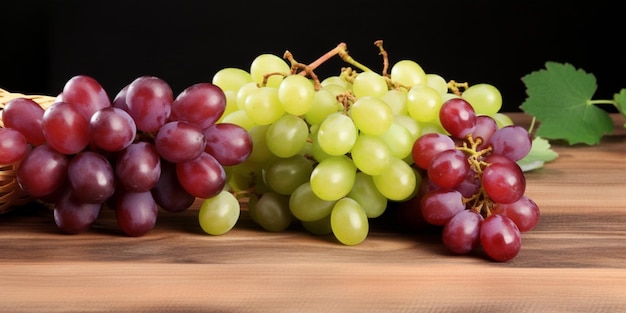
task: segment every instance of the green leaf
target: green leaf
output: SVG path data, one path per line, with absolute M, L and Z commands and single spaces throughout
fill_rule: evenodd
M 526 113 L 536 118 L 540 122 L 535 135 L 549 139 L 564 139 L 571 145 L 578 143 L 584 143 L 590 145 L 598 144 L 604 134 L 612 132 L 614 126 L 608 113 L 600 108 L 590 103 L 597 88 L 595 76 L 575 68 L 569 63 L 546 62 L 546 69 L 539 70 L 524 76 L 522 80 L 526 87 L 527 98 L 520 107 Z
M 541 137 L 535 137 L 532 142 L 531 150 L 529 152 L 526 156 L 517 162 L 524 172 L 531 171 L 543 167 L 544 163 L 552 161 L 558 157 L 558 153 L 552 150 L 549 141 Z

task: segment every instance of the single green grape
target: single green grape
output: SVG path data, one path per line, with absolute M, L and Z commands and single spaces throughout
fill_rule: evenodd
M 319 198 L 312 190 L 310 182 L 306 182 L 297 187 L 290 196 L 289 201 L 289 208 L 294 217 L 301 221 L 313 221 L 321 219 L 325 216 L 329 215 L 336 201 L 330 201 Z
M 336 202 L 331 212 L 330 220 L 332 232 L 337 240 L 344 245 L 355 245 L 359 244 L 365 240 L 369 232 L 369 222 L 365 212 L 356 200 L 346 197 Z
M 390 73 L 390 77 L 392 81 L 400 84 L 409 88 L 420 85 L 425 85 L 427 82 L 427 78 L 426 74 L 421 66 L 417 62 L 410 60 L 400 60 L 391 67 Z
M 259 125 L 268 125 L 273 123 L 285 114 L 285 112 L 279 100 L 277 88 L 271 87 L 262 87 L 255 90 L 251 91 L 249 95 L 245 98 L 244 109 L 254 122 Z
M 249 203 L 248 208 L 252 217 L 254 215 L 254 221 L 264 229 L 271 232 L 278 232 L 283 231 L 290 226 L 293 220 L 293 217 L 289 209 L 289 197 L 277 193 L 272 191 L 267 191 L 262 194 L 254 204 Z
M 470 103 L 475 110 L 476 114 L 487 115 L 491 116 L 497 113 L 502 107 L 502 96 L 499 90 L 493 85 L 485 83 L 472 85 L 463 91 L 461 97 Z
M 298 154 L 287 158 L 279 158 L 270 164 L 265 169 L 265 179 L 269 187 L 276 192 L 283 195 L 291 195 L 294 191 L 297 188 L 309 180 L 313 167 L 310 161 L 306 159 L 303 155 Z
M 334 75 L 336 76 L 329 76 L 324 79 L 320 82 L 320 84 L 323 88 L 329 85 L 337 85 L 341 87 L 346 90 L 352 89 L 352 83 L 345 79 L 339 76 Z
M 417 186 L 418 178 L 410 165 L 409 165 L 401 159 L 393 157 L 391 160 L 388 170 L 379 175 L 372 176 L 376 188 L 388 199 L 396 201 L 400 201 L 408 199 L 414 192 Z
M 325 89 L 321 89 L 316 91 L 314 95 L 312 107 L 304 114 L 304 117 L 307 122 L 312 125 L 316 125 L 321 124 L 328 115 L 332 113 L 339 112 L 342 108 L 336 97 L 329 90 Z
M 394 118 L 394 123 L 395 123 L 402 126 L 407 129 L 407 130 L 411 136 L 413 142 L 414 141 L 418 139 L 421 134 L 421 128 L 420 124 L 421 124 L 411 117 L 407 115 L 396 115 Z
M 379 136 L 387 145 L 389 148 L 392 156 L 398 158 L 402 159 L 411 154 L 414 141 L 413 137 L 409 131 L 403 126 L 399 124 L 394 121 L 386 132 Z
M 260 54 L 251 63 L 249 72 L 254 82 L 260 85 L 262 85 L 265 75 L 273 73 L 281 73 L 281 75 L 273 75 L 269 77 L 265 86 L 278 88 L 284 76 L 290 74 L 291 68 L 284 59 L 272 54 Z
M 443 102 L 441 95 L 437 90 L 425 85 L 419 85 L 410 89 L 407 95 L 407 100 L 406 102 L 407 110 L 410 116 L 419 122 L 431 122 L 439 118 L 439 112 Z
M 307 140 L 309 133 L 309 129 L 305 121 L 299 117 L 291 114 L 285 114 L 268 127 L 266 137 L 266 144 L 269 150 L 275 155 L 281 158 L 287 158 L 296 155 L 304 146 Z
M 235 124 L 249 131 L 252 127 L 258 126 L 250 117 L 246 111 L 242 110 L 236 110 L 222 116 L 222 118 L 220 122 L 225 123 L 230 123 Z
M 420 123 L 420 133 L 421 135 L 429 133 L 434 133 L 449 134 L 441 125 L 440 123 Z
M 313 170 L 310 179 L 311 187 L 316 196 L 324 200 L 331 201 L 337 200 L 348 194 L 354 184 L 357 169 L 352 160 L 343 154 L 338 156 L 332 156 L 321 161 Z
M 513 120 L 507 115 L 503 113 L 499 112 L 490 116 L 497 122 L 498 128 L 500 128 L 514 124 Z
M 320 125 L 317 134 L 317 140 L 319 145 L 327 154 L 335 156 L 339 155 L 343 155 L 349 152 L 354 144 L 358 135 L 358 131 L 352 119 L 348 116 L 340 112 L 336 112 L 328 115 Z
M 234 227 L 239 218 L 241 209 L 239 202 L 236 197 L 225 189 L 215 196 L 204 200 L 199 210 L 198 217 L 200 226 L 207 234 L 214 235 L 221 235 L 226 233 Z
M 314 97 L 315 91 L 313 83 L 307 78 L 301 75 L 294 74 L 288 76 L 283 79 L 278 88 L 278 96 L 284 110 L 288 113 L 298 116 L 306 114 L 312 107 L 314 103 Z
M 240 87 L 236 92 L 236 103 L 237 107 L 241 110 L 245 110 L 245 101 L 249 94 L 259 88 L 256 82 L 249 82 Z
M 354 186 L 348 194 L 347 197 L 356 200 L 361 206 L 368 218 L 375 218 L 381 216 L 387 208 L 388 200 L 377 188 L 373 180 L 372 176 L 361 172 L 357 173 Z
M 357 99 L 350 107 L 349 114 L 358 130 L 362 133 L 373 135 L 381 135 L 388 129 L 393 121 L 393 113 L 388 104 L 378 98 L 368 96 L 364 96 Z
M 370 175 L 378 175 L 387 169 L 392 155 L 389 147 L 380 137 L 364 134 L 360 134 L 357 139 L 351 151 L 351 157 L 355 165 L 360 171 Z
M 396 116 L 401 115 L 407 115 L 407 109 L 406 104 L 407 96 L 407 92 L 403 90 L 397 89 L 391 89 L 384 95 L 380 99 L 384 101 L 391 108 L 392 114 Z
M 427 86 L 428 86 L 436 90 L 442 95 L 443 95 L 449 92 L 448 84 L 444 78 L 440 75 L 435 73 L 428 73 L 426 74 L 427 80 Z
M 320 90 L 326 90 L 332 94 L 332 95 L 335 99 L 339 96 L 348 92 L 349 91 L 353 90 L 352 89 L 348 89 L 342 86 L 334 84 L 330 84 L 321 88 Z
M 267 135 L 270 125 L 259 125 L 249 129 L 248 132 L 251 138 L 252 142 L 253 148 L 251 152 L 246 161 L 253 162 L 257 164 L 263 164 L 269 162 L 276 157 L 269 148 L 267 144 Z
M 352 84 L 352 90 L 355 96 L 360 98 L 361 97 L 369 96 L 376 97 L 381 97 L 385 95 L 389 89 L 387 83 L 383 77 L 379 74 L 374 72 L 360 72 L 355 78 Z
M 244 85 L 250 82 L 254 82 L 249 72 L 239 68 L 228 67 L 221 69 L 215 73 L 212 79 L 212 83 L 217 86 L 221 88 L 224 92 L 228 91 L 232 91 L 236 92 L 238 90 Z

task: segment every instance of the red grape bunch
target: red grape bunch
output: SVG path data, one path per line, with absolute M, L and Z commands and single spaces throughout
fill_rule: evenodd
M 252 151 L 252 141 L 246 130 L 237 125 L 217 122 L 226 110 L 226 96 L 220 88 L 209 82 L 198 83 L 188 87 L 175 97 L 168 83 L 155 76 L 139 76 L 118 92 L 112 102 L 98 81 L 86 75 L 77 75 L 68 80 L 52 105 L 45 110 L 29 98 L 17 98 L 7 103 L 2 113 L 4 125 L 0 137 L 13 138 L 9 157 L 3 158 L 0 163 L 19 163 L 16 178 L 20 187 L 34 198 L 52 204 L 55 224 L 65 233 L 78 233 L 90 228 L 104 206 L 114 209 L 119 227 L 128 236 L 143 236 L 155 226 L 159 208 L 172 212 L 181 212 L 190 207 L 197 198 L 210 199 L 222 193 L 227 181 L 225 167 L 242 163 Z
M 419 193 L 419 206 L 422 219 L 429 224 L 442 227 L 442 242 L 454 254 L 466 254 L 480 247 L 492 260 L 505 261 L 512 259 L 519 253 L 521 246 L 521 233 L 533 229 L 539 219 L 539 208 L 525 193 L 526 183 L 523 171 L 516 162 L 529 153 L 532 142 L 527 130 L 517 125 L 508 125 L 500 128 L 492 117 L 485 115 L 477 115 L 469 102 L 462 98 L 452 98 L 443 104 L 438 115 L 442 126 L 449 134 L 431 133 L 421 135 L 414 143 L 412 154 L 415 165 L 425 173 Z

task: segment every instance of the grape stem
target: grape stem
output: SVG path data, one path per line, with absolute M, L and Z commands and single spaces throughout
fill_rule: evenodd
M 339 55 L 343 61 L 357 68 L 364 72 L 373 72 L 371 69 L 356 60 L 350 56 L 347 50 L 347 45 L 345 42 L 341 42 L 334 48 L 327 52 L 316 60 L 307 65 L 295 61 L 291 52 L 287 50 L 284 55 L 284 58 L 290 60 L 292 67 L 292 74 L 307 75 L 315 80 L 317 85 L 318 81 L 313 71 L 322 64 L 334 56 Z M 375 40 L 374 45 L 379 48 L 379 53 L 383 59 L 383 67 L 381 76 L 385 78 L 390 89 L 404 88 L 408 90 L 410 88 L 391 81 L 389 71 L 389 60 L 387 51 L 383 48 L 383 40 Z M 350 66 L 346 68 L 342 68 L 340 76 L 352 83 L 357 74 Z M 317 90 L 322 87 L 316 87 Z M 299 68 L 301 71 L 297 72 Z
M 283 57 L 288 60 L 291 64 L 291 73 L 294 74 L 299 70 L 297 69 L 302 69 L 306 74 L 310 76 L 314 83 L 314 87 L 316 91 L 317 90 L 321 89 L 321 84 L 318 77 L 313 71 L 313 70 L 310 66 L 296 61 L 292 53 L 289 50 L 285 51 L 285 52 Z
M 253 188 L 249 188 L 249 189 L 235 191 L 231 191 L 231 194 L 233 194 L 233 196 L 239 200 L 246 199 L 248 199 L 250 194 L 254 194 L 254 190 Z
M 488 164 L 480 159 L 484 156 L 492 151 L 492 147 L 490 146 L 487 148 L 479 150 L 477 148 L 482 142 L 482 138 L 478 138 L 474 139 L 471 135 L 468 135 L 463 143 L 463 146 L 456 147 L 456 149 L 464 152 L 468 157 L 468 161 L 473 170 L 478 174 L 482 174 L 482 171 Z
M 347 52 L 347 45 L 345 42 L 341 42 L 335 47 L 311 63 L 307 65 L 296 61 L 293 55 L 289 50 L 285 51 L 283 58 L 287 59 L 291 64 L 291 74 L 295 74 L 300 69 L 299 75 L 309 76 L 313 79 L 316 86 L 315 89 L 320 90 L 321 86 L 319 79 L 314 72 L 314 70 L 334 56 L 338 55 L 346 62 L 364 71 L 371 71 L 370 69 L 353 59 Z M 384 56 L 385 72 L 388 65 L 388 61 L 386 57 L 386 53 L 382 47 L 382 40 L 375 41 L 375 43 L 379 48 Z M 278 74 L 285 75 L 281 73 L 268 73 L 267 77 Z M 264 75 L 264 85 L 266 82 L 266 78 Z M 344 68 L 342 68 L 342 75 L 344 72 Z
M 313 62 L 308 65 L 308 66 L 311 71 L 314 70 L 322 64 L 339 53 L 341 51 L 346 51 L 347 45 L 346 43 L 342 42 L 341 42 L 334 48 L 323 55 Z M 304 70 L 299 73 L 301 75 L 305 75 L 308 73 Z
M 466 136 L 466 140 L 464 141 L 462 146 L 457 146 L 456 149 L 462 151 L 467 155 L 467 159 L 470 165 L 471 169 L 475 172 L 478 179 L 481 180 L 483 170 L 489 165 L 489 164 L 482 160 L 484 156 L 492 151 L 492 146 L 479 150 L 478 147 L 482 142 L 482 138 L 479 137 L 474 139 L 471 134 Z M 485 218 L 492 214 L 491 212 L 495 204 L 490 199 L 484 190 L 481 183 L 479 182 L 480 186 L 479 191 L 475 194 L 468 198 L 463 198 L 463 203 L 466 204 L 471 203 L 471 209 L 480 214 Z
M 263 75 L 263 79 L 259 87 L 262 87 L 267 86 L 267 83 L 270 77 L 275 75 L 279 75 L 285 77 L 289 75 L 287 73 L 277 72 L 270 72 L 272 73 L 267 73 Z
M 378 47 L 380 51 L 379 55 L 382 55 L 383 59 L 383 69 L 381 75 L 385 80 L 387 84 L 389 89 L 399 89 L 403 88 L 408 91 L 412 87 L 403 85 L 397 82 L 392 81 L 390 73 L 388 73 L 389 68 L 389 64 L 388 55 L 387 51 L 384 49 L 382 40 L 378 40 L 374 42 L 374 45 Z
M 358 74 L 353 68 L 349 67 L 343 67 L 339 76 L 343 79 L 351 83 L 353 83 L 355 79 Z
M 356 97 L 350 92 L 352 91 L 347 91 L 347 92 L 340 94 L 337 95 L 337 100 L 342 104 L 343 108 L 343 114 L 348 115 L 349 109 L 352 103 L 356 102 Z
M 607 104 L 609 104 L 615 106 L 618 110 L 619 108 L 618 104 L 616 101 L 612 100 L 590 100 L 586 102 L 589 105 Z
M 602 99 L 598 100 L 590 100 L 586 103 L 589 105 L 608 104 L 609 104 L 615 107 L 619 113 L 625 117 L 626 117 L 626 108 L 623 108 L 618 101 L 606 99 Z
M 363 71 L 372 71 L 371 69 L 353 59 L 349 54 L 347 50 L 347 44 L 341 41 L 337 46 L 320 57 L 308 65 L 308 68 L 312 71 L 331 58 L 337 55 L 345 62 L 352 65 L 357 68 Z M 297 74 L 304 75 L 310 74 L 307 71 L 303 70 Z
M 338 54 L 344 62 L 348 63 L 364 72 L 372 72 L 372 70 L 367 67 L 359 62 L 357 61 L 348 54 L 347 50 L 343 49 L 345 50 L 340 50 Z
M 466 89 L 470 86 L 469 85 L 467 82 L 461 83 L 457 82 L 454 80 L 450 80 L 448 83 L 448 89 L 453 93 L 459 96 L 463 95 L 462 94 L 461 88 Z
M 529 134 L 531 134 L 534 129 L 534 126 L 536 121 L 536 117 L 533 116 L 530 123 L 528 131 Z
M 373 71 L 355 60 L 348 54 L 346 43 L 341 42 L 334 48 L 323 55 L 313 62 L 307 65 L 296 61 L 292 53 L 287 49 L 282 57 L 291 63 L 291 74 L 295 74 L 309 76 L 313 79 L 315 86 L 315 90 L 321 89 L 321 84 L 318 77 L 314 72 L 315 69 L 334 56 L 338 55 L 346 62 L 363 71 Z M 377 40 L 373 44 L 378 47 L 383 58 L 383 69 L 382 76 L 387 80 L 389 87 L 394 87 L 394 83 L 390 81 L 390 76 L 387 72 L 389 67 L 388 55 L 383 46 L 383 40 Z M 347 114 L 350 106 L 356 99 L 352 93 L 348 92 L 337 96 L 338 101 L 344 106 L 343 113 Z M 343 67 L 339 76 L 349 82 L 353 82 L 358 74 L 352 67 Z M 280 75 L 287 76 L 283 73 L 274 72 L 265 75 L 262 83 L 264 86 L 271 75 Z
M 382 40 L 378 40 L 374 42 L 374 45 L 378 47 L 380 51 L 380 55 L 382 55 L 383 59 L 383 65 L 382 76 L 385 77 L 390 77 L 390 76 L 387 72 L 389 67 L 388 54 L 384 48 L 383 47 L 383 42 Z

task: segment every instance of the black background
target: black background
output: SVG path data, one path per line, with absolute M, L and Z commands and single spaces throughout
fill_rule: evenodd
M 350 53 L 355 59 L 378 71 L 382 70 L 382 60 L 372 42 L 382 38 L 391 63 L 403 59 L 415 60 L 428 72 L 437 73 L 448 79 L 473 83 L 485 82 L 493 84 L 502 91 L 505 111 L 517 111 L 525 98 L 525 88 L 521 80 L 524 75 L 543 68 L 546 61 L 567 62 L 597 76 L 598 88 L 595 98 L 607 99 L 626 86 L 626 58 L 623 29 L 625 6 L 623 1 L 585 1 L 574 4 L 558 1 L 317 1 L 152 1 L 40 1 L 2 2 L 0 19 L 0 87 L 14 92 L 55 95 L 60 92 L 65 82 L 74 75 L 85 74 L 96 78 L 112 97 L 125 85 L 140 75 L 154 75 L 166 79 L 176 94 L 193 83 L 210 80 L 214 73 L 225 67 L 247 68 L 254 57 L 262 53 L 282 54 L 289 49 L 300 62 L 308 64 L 341 42 L 346 42 Z M 337 74 L 345 63 L 336 57 L 315 72 L 321 77 Z

